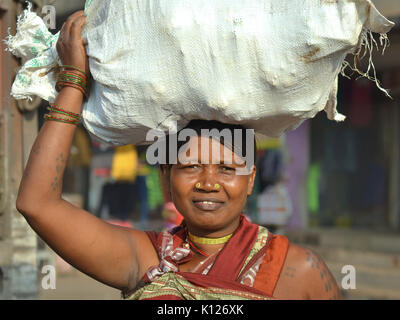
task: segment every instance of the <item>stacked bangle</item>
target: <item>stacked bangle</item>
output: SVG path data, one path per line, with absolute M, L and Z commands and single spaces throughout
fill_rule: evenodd
M 53 113 L 61 115 L 61 117 L 52 115 L 53 114 L 47 114 L 43 117 L 47 120 L 66 123 L 70 124 L 77 125 L 80 123 L 81 117 L 79 114 L 70 112 L 59 107 L 54 105 L 51 105 L 46 109 Z
M 47 114 L 44 116 L 45 120 L 47 120 L 59 122 L 71 124 L 76 125 L 80 124 L 79 123 L 79 121 L 76 121 L 68 119 L 56 117 L 49 114 Z
M 80 69 L 73 66 L 63 65 L 61 70 L 58 76 L 56 84 L 56 89 L 58 93 L 63 87 L 68 86 L 77 89 L 83 93 L 86 98 L 88 98 L 88 77 L 86 73 Z
M 68 65 L 62 65 L 64 66 L 60 66 L 63 68 L 76 70 L 77 71 L 84 75 L 87 78 L 88 77 L 86 73 L 82 70 L 74 66 Z

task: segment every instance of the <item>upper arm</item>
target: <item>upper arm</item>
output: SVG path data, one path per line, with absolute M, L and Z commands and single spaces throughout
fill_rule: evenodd
M 296 247 L 301 257 L 298 262 L 299 268 L 301 271 L 305 280 L 308 284 L 306 290 L 308 298 L 314 300 L 316 299 L 321 300 L 331 300 L 342 299 L 340 291 L 335 279 L 327 266 L 320 256 L 310 249 L 306 248 Z
M 278 281 L 275 294 L 278 298 L 280 294 L 283 298 L 294 299 L 312 299 L 316 300 L 335 299 L 342 299 L 341 293 L 336 281 L 321 257 L 309 249 L 294 245 L 290 245 L 288 251 L 287 257 L 281 272 L 280 278 Z
M 121 290 L 132 289 L 145 271 L 145 268 L 153 264 L 156 254 L 150 241 L 144 232 L 112 225 L 81 209 L 75 207 L 67 202 L 62 200 L 43 206 L 40 213 L 33 216 L 27 216 L 27 221 L 45 242 L 66 261 L 81 271 L 101 282 Z

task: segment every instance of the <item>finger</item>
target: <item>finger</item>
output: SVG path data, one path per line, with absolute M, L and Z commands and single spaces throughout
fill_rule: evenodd
M 60 30 L 60 34 L 59 38 L 65 38 L 66 32 L 66 23 L 64 22 Z
M 84 15 L 84 11 L 82 10 L 76 12 L 70 16 L 68 18 L 65 23 L 65 34 L 69 36 L 68 37 L 70 36 L 71 28 L 75 20 Z
M 86 18 L 85 16 L 81 16 L 78 18 L 72 23 L 70 31 L 70 36 L 71 34 L 72 39 L 81 40 L 81 34 L 82 28 L 86 20 Z
M 72 23 L 75 19 L 80 17 L 80 16 L 84 15 L 84 11 L 83 10 L 79 10 L 81 11 L 78 11 L 69 16 L 67 20 L 67 23 L 70 22 Z
M 63 23 L 62 27 L 61 27 L 59 36 L 57 42 L 58 45 L 62 44 L 65 40 L 66 35 L 65 34 L 65 23 Z

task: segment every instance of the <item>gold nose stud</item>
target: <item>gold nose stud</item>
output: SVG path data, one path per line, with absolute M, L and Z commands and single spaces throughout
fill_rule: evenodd
M 215 185 L 214 183 L 214 189 L 219 190 L 221 188 L 220 184 L 216 183 Z M 195 188 L 197 189 L 201 188 L 201 183 L 199 182 L 195 184 Z

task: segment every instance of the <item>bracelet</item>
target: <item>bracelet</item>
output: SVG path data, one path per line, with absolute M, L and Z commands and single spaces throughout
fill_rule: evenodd
M 82 83 L 80 80 L 73 78 L 66 77 L 64 76 L 60 76 L 57 82 L 60 82 L 71 83 L 79 86 L 86 91 L 86 84 Z
M 86 79 L 82 78 L 75 74 L 71 73 L 64 72 L 59 74 L 58 78 L 60 81 L 65 80 L 79 83 L 81 85 L 86 88 L 87 83 Z
M 57 92 L 61 91 L 62 88 L 66 86 L 72 87 L 81 91 L 84 95 L 87 100 L 88 96 L 88 95 L 86 91 L 82 86 L 69 82 L 62 81 L 58 81 L 56 84 L 56 90 Z
M 74 66 L 68 65 L 62 65 L 61 68 L 72 69 L 78 71 L 87 77 L 88 77 L 85 71 L 82 70 Z
M 75 71 L 69 70 L 63 70 L 61 71 L 60 71 L 59 75 L 64 75 L 73 76 L 78 78 L 81 79 L 81 80 L 86 82 L 88 78 L 86 76 Z
M 84 95 L 87 100 L 88 98 L 88 94 L 87 90 L 88 80 L 87 74 L 82 70 L 76 67 L 68 65 L 64 65 L 60 67 L 67 69 L 61 71 L 58 75 L 56 83 L 56 92 L 60 92 L 63 87 L 68 86 L 72 87 L 81 91 Z
M 53 121 L 65 123 L 74 125 L 78 125 L 79 123 L 79 121 L 75 120 L 71 120 L 57 117 L 47 114 L 45 116 L 44 114 L 44 119 L 49 121 Z
M 47 107 L 47 111 L 48 110 L 52 112 L 61 114 L 66 116 L 71 117 L 79 121 L 80 121 L 81 117 L 79 114 L 70 112 L 58 107 L 54 105 L 51 105 Z

